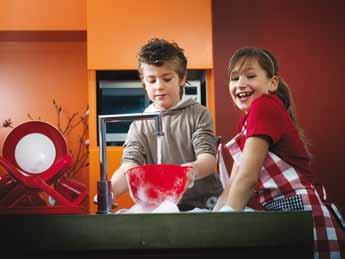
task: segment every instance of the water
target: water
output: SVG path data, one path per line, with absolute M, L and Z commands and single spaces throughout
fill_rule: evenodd
M 136 204 L 131 207 L 132 208 L 126 209 L 121 209 L 116 212 L 118 214 L 132 214 L 151 213 L 180 213 L 180 212 L 177 205 L 173 202 L 168 200 L 164 200 L 159 206 L 154 208 L 150 207 L 145 207 L 139 204 Z
M 161 162 L 162 158 L 162 140 L 163 136 L 156 135 L 158 136 L 156 136 L 157 138 L 157 164 L 161 164 L 162 160 Z

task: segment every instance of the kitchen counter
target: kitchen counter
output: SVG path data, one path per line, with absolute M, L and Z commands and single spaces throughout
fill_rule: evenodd
M 138 258 L 144 255 L 172 258 L 178 255 L 201 256 L 212 257 L 223 254 L 232 255 L 236 258 L 300 258 L 313 258 L 313 240 L 312 217 L 310 212 L 303 211 L 301 212 L 246 212 L 224 213 L 178 213 L 156 214 L 125 214 L 103 215 L 0 215 L 1 251 L 22 254 L 49 255 L 64 258 L 80 256 L 82 258 L 109 258 L 119 255 L 123 257 Z

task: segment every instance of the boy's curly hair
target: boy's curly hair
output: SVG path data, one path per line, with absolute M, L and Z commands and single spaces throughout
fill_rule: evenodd
M 142 77 L 142 72 L 141 65 L 146 64 L 158 66 L 161 66 L 167 62 L 171 61 L 176 63 L 176 71 L 179 77 L 182 78 L 185 76 L 187 69 L 187 59 L 184 54 L 184 50 L 178 46 L 176 42 L 170 42 L 166 40 L 157 38 L 153 38 L 146 44 L 141 48 L 138 54 L 138 69 L 141 79 Z

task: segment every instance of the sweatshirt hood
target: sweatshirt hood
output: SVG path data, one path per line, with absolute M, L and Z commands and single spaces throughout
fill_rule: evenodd
M 183 98 L 174 106 L 168 110 L 166 110 L 163 112 L 177 110 L 196 104 L 196 101 L 192 98 L 194 97 L 186 97 L 184 98 Z M 155 107 L 153 103 L 152 103 L 143 111 L 146 112 L 156 112 L 160 111 Z

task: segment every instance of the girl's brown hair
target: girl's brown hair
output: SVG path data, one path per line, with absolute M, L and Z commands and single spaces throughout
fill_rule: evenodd
M 283 103 L 285 108 L 289 114 L 298 131 L 300 137 L 303 142 L 308 153 L 310 155 L 308 147 L 310 143 L 307 140 L 302 129 L 298 124 L 296 115 L 295 106 L 293 100 L 292 94 L 287 84 L 278 74 L 279 70 L 278 63 L 276 59 L 272 53 L 267 50 L 259 48 L 248 47 L 237 50 L 230 59 L 228 67 L 228 75 L 230 76 L 235 66 L 240 63 L 240 69 L 249 61 L 254 59 L 258 62 L 261 68 L 265 71 L 268 78 L 272 78 L 273 76 L 277 76 L 278 80 L 278 87 L 276 91 L 271 94 L 277 95 L 281 99 Z

